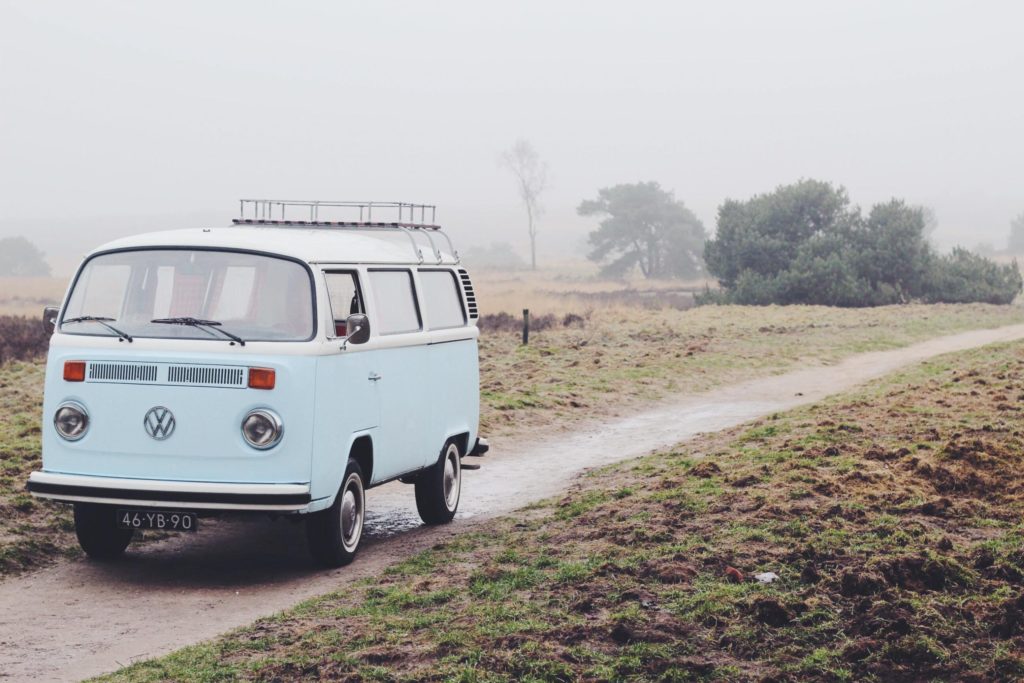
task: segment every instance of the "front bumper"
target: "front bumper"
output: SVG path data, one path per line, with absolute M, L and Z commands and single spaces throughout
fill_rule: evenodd
M 182 509 L 303 512 L 311 502 L 309 484 L 251 484 L 184 482 L 160 480 L 127 479 L 64 474 L 36 471 L 31 473 L 27 487 L 32 496 L 66 502 L 82 502 Z

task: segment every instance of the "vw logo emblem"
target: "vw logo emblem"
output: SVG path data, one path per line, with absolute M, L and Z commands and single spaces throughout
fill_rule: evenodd
M 176 423 L 174 415 L 168 408 L 161 406 L 157 406 L 150 409 L 146 414 L 144 418 L 144 427 L 148 435 L 156 440 L 164 440 L 171 436 L 175 429 Z

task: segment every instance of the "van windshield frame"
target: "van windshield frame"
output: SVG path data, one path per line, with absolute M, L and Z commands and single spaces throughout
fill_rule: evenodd
M 146 246 L 107 250 L 90 255 L 79 267 L 68 293 L 57 328 L 62 334 L 101 337 L 117 337 L 97 324 L 65 324 L 65 320 L 86 315 L 106 315 L 117 319 L 116 324 L 134 337 L 159 339 L 204 340 L 225 343 L 226 338 L 195 327 L 151 323 L 153 319 L 172 317 L 169 313 L 185 311 L 194 317 L 223 318 L 223 324 L 249 342 L 310 342 L 318 335 L 317 292 L 312 268 L 303 260 L 275 253 L 241 249 L 183 245 L 179 246 Z M 79 288 L 88 286 L 97 265 L 109 265 L 128 269 L 119 290 L 116 282 L 104 290 L 114 298 L 106 311 L 83 310 L 96 304 L 86 299 L 87 291 Z M 192 289 L 202 300 L 193 312 L 175 297 L 186 298 L 174 283 L 181 265 L 189 266 Z M 233 306 L 235 315 L 214 317 Z M 228 285 L 228 269 L 235 270 L 233 285 Z M 289 269 L 298 266 L 305 276 Z M 171 275 L 170 285 L 162 281 Z

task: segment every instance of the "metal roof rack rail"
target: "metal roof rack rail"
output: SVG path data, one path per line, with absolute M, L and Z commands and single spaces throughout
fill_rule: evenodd
M 231 221 L 236 225 L 285 227 L 289 226 L 304 227 L 345 228 L 359 230 L 397 230 L 403 232 L 409 239 L 419 263 L 425 262 L 422 250 L 413 236 L 414 232 L 426 237 L 438 265 L 443 264 L 444 259 L 433 238 L 432 232 L 444 237 L 456 265 L 461 260 L 450 238 L 436 222 L 436 205 L 401 202 L 378 202 L 260 199 L 240 199 L 240 217 Z M 303 218 L 294 217 L 300 210 Z M 286 215 L 291 208 L 292 217 Z M 376 210 L 377 220 L 373 219 Z

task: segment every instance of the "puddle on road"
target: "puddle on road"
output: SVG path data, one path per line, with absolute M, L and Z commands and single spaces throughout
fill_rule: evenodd
M 688 405 L 667 405 L 624 418 L 612 419 L 582 432 L 566 435 L 545 443 L 495 445 L 487 456 L 477 460 L 482 466 L 479 471 L 464 471 L 462 494 L 457 520 L 510 512 L 527 504 L 560 493 L 581 471 L 640 456 L 660 449 L 669 448 L 700 433 L 720 430 L 775 411 L 787 402 L 737 401 L 730 399 L 717 402 L 705 400 Z M 372 490 L 367 495 L 366 537 L 376 539 L 386 539 L 421 526 L 421 521 L 416 511 L 412 486 L 395 482 Z
M 414 507 L 410 509 L 405 509 L 401 507 L 394 507 L 378 510 L 371 508 L 375 503 L 373 492 L 367 494 L 367 502 L 368 506 L 365 524 L 364 536 L 369 539 L 376 539 L 381 540 L 390 538 L 423 525 Z
M 389 490 L 390 484 L 378 489 L 373 489 L 367 493 L 367 511 L 364 532 L 364 537 L 373 540 L 385 540 L 420 527 L 424 525 L 416 510 L 413 490 L 412 486 L 400 485 L 394 490 Z M 478 475 L 479 472 L 463 472 L 463 497 L 455 520 L 468 520 L 493 511 L 465 509 L 471 506 L 465 488 L 468 483 L 474 483 L 468 477 Z M 379 492 L 384 494 L 378 497 Z

